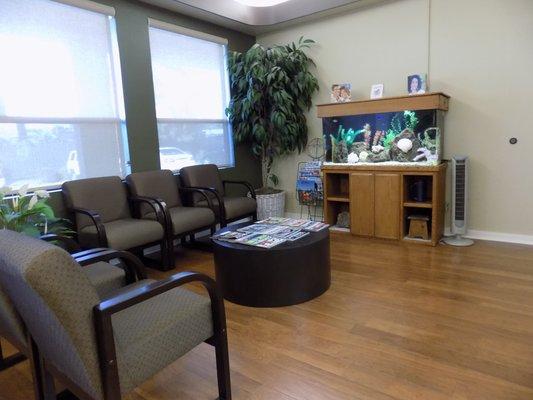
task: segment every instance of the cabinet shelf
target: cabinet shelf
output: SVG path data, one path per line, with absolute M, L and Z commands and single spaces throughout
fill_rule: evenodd
M 347 228 L 335 226 L 330 226 L 329 230 L 332 232 L 341 233 L 345 233 L 349 234 L 350 232 L 350 228 Z
M 428 209 L 433 207 L 433 206 L 432 202 L 404 202 L 403 205 L 404 207 L 421 208 L 426 208 Z
M 419 238 L 411 238 L 407 236 L 406 235 L 403 239 L 403 241 L 407 242 L 418 243 L 422 244 L 433 245 L 432 240 L 430 239 L 427 240 Z
M 349 203 L 350 201 L 349 197 L 345 196 L 329 196 L 328 199 L 328 201 L 339 202 Z

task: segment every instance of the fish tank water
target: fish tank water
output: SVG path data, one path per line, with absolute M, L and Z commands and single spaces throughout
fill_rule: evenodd
M 326 161 L 331 163 L 350 164 L 378 163 L 395 164 L 437 165 L 441 162 L 442 144 L 443 113 L 438 110 L 405 110 L 405 111 L 333 117 L 323 117 L 323 129 L 326 151 Z

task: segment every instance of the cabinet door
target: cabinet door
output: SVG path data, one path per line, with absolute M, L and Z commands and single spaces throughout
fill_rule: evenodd
M 389 239 L 400 239 L 400 190 L 401 178 L 399 173 L 374 173 L 374 202 L 375 206 L 374 223 L 374 233 L 375 237 Z
M 369 236 L 374 236 L 374 178 L 373 173 L 361 172 L 355 172 L 350 174 L 350 205 L 351 227 L 351 233 L 356 235 Z

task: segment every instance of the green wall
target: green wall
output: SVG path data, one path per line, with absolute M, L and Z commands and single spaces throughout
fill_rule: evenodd
M 124 0 L 97 0 L 98 2 L 114 7 L 120 55 L 129 148 L 132 171 L 135 172 L 159 169 L 159 150 L 149 44 L 148 27 L 148 17 L 222 37 L 227 38 L 230 50 L 243 51 L 255 44 L 255 37 L 143 3 L 138 1 Z M 247 180 L 257 187 L 261 185 L 261 171 L 259 161 L 253 157 L 251 150 L 245 145 L 238 145 L 235 149 L 235 167 L 221 170 L 223 177 L 229 179 Z M 60 215 L 64 215 L 64 210 L 60 196 L 57 194 L 52 196 L 51 203 Z

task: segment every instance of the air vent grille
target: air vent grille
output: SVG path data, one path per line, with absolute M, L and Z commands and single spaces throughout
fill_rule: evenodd
M 465 217 L 465 195 L 466 167 L 465 162 L 461 160 L 456 162 L 455 188 L 455 221 L 464 221 Z

